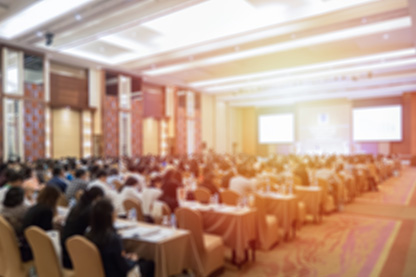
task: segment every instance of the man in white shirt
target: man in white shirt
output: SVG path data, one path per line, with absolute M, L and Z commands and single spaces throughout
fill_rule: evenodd
M 238 173 L 235 177 L 231 178 L 229 185 L 229 189 L 234 191 L 238 193 L 243 196 L 255 190 L 255 182 L 247 177 L 249 177 L 248 171 L 244 168 L 240 166 L 238 169 Z
M 92 182 L 88 185 L 87 189 L 89 189 L 93 187 L 98 187 L 102 189 L 104 193 L 105 196 L 111 200 L 117 214 L 120 215 L 126 214 L 122 205 L 122 199 L 120 195 L 114 190 L 112 190 L 108 184 L 106 182 L 107 176 L 107 172 L 103 169 L 98 171 L 97 175 L 97 179 Z
M 147 186 L 146 182 L 146 178 L 143 176 L 144 168 L 142 167 L 137 168 L 133 167 L 129 169 L 130 173 L 129 171 L 128 175 L 134 178 L 138 181 L 138 187 L 139 191 L 141 191 Z

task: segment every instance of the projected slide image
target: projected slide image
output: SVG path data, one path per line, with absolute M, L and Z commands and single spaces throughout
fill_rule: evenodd
M 258 123 L 258 132 L 259 143 L 263 144 L 280 143 L 292 143 L 294 140 L 294 114 L 273 114 L 271 115 L 263 115 L 259 116 Z
M 353 110 L 353 141 L 400 141 L 402 138 L 402 110 L 400 105 L 396 105 L 394 106 L 388 106 L 365 108 L 358 108 Z

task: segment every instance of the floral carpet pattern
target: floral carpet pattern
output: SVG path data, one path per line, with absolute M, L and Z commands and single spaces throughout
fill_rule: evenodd
M 375 266 L 382 257 L 384 252 L 389 251 L 389 238 L 394 238 L 400 225 L 400 221 L 382 219 L 353 215 L 336 214 L 325 218 L 320 225 L 306 225 L 298 234 L 295 240 L 280 244 L 271 251 L 267 252 L 258 251 L 256 261 L 250 267 L 244 268 L 240 271 L 228 271 L 223 276 L 341 276 L 369 276 L 374 274 Z

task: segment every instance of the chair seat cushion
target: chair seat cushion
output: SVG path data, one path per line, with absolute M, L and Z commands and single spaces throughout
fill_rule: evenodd
M 75 276 L 75 272 L 74 270 L 66 269 L 62 269 L 63 277 L 73 277 Z
M 266 222 L 268 226 L 277 226 L 278 224 L 277 217 L 273 215 L 266 215 Z
M 223 244 L 222 238 L 216 235 L 204 234 L 203 237 L 204 242 L 204 246 L 207 252 L 209 252 L 218 247 L 222 246 Z

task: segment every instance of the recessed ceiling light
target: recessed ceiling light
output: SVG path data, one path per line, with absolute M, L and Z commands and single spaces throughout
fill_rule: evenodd
M 390 39 L 389 38 L 389 33 L 388 35 L 387 33 L 383 35 L 383 39 L 386 40 Z
M 81 21 L 82 20 L 82 16 L 80 14 L 76 14 L 75 17 L 75 18 L 77 21 Z
M 37 37 L 43 37 L 43 32 L 41 31 L 37 31 L 36 34 Z

